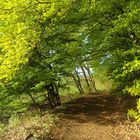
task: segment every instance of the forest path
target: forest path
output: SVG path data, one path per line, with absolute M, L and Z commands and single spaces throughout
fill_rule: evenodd
M 53 134 L 51 136 L 51 140 L 139 140 L 139 139 L 135 134 L 131 134 L 131 129 L 135 128 L 129 124 L 129 123 L 126 119 L 126 112 L 127 108 L 125 104 L 119 99 L 115 97 L 108 94 L 99 94 L 97 95 L 91 94 L 86 96 L 67 103 L 62 107 L 57 109 L 56 109 L 55 113 L 59 114 L 61 119 L 57 126 L 54 130 L 52 130 Z

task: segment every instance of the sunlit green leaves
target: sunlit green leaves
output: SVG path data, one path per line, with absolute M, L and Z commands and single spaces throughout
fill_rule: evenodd
M 97 0 L 99 1 L 91 0 L 83 0 L 79 1 L 73 0 L 30 0 L 12 0 L 8 1 L 2 0 L 0 2 L 0 81 L 0 87 L 4 89 L 3 93 L 8 93 L 4 95 L 19 95 L 27 92 L 36 91 L 42 88 L 46 83 L 57 81 L 63 77 L 69 76 L 76 68 L 86 62 L 94 63 L 107 68 L 110 77 L 116 81 L 123 92 L 133 95 L 139 95 L 140 79 L 139 81 L 140 73 L 140 53 L 139 49 L 140 45 L 140 2 L 131 0 L 130 1 L 114 0 Z

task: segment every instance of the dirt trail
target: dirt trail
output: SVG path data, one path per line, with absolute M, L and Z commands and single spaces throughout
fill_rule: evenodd
M 74 101 L 67 103 L 61 108 L 58 109 L 54 112 L 60 114 L 60 121 L 57 127 L 52 131 L 54 133 L 50 136 L 52 140 L 140 140 L 140 137 L 137 136 L 137 133 L 140 132 L 138 124 L 133 124 L 127 121 L 126 118 L 126 112 L 127 108 L 125 104 L 118 99 L 114 97 L 107 94 L 103 94 L 99 95 L 89 95 L 85 97 L 82 97 Z M 133 129 L 133 134 L 132 132 Z

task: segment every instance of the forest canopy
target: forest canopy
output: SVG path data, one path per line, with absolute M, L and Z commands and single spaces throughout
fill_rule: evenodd
M 32 98 L 32 94 L 38 94 L 46 89 L 50 95 L 50 102 L 52 106 L 56 106 L 60 104 L 59 87 L 64 88 L 61 82 L 63 78 L 67 78 L 70 77 L 74 79 L 78 88 L 79 92 L 83 92 L 78 78 L 79 78 L 76 70 L 80 68 L 84 71 L 86 69 L 90 77 L 90 68 L 95 69 L 100 67 L 100 73 L 106 71 L 108 78 L 113 80 L 115 82 L 117 91 L 116 94 L 127 94 L 133 96 L 139 96 L 140 80 L 140 25 L 140 2 L 136 0 L 90 0 L 21 0 L 19 1 L 13 0 L 8 1 L 2 0 L 0 2 L 0 82 L 0 113 L 4 115 L 12 112 L 14 106 L 9 103 L 27 94 Z M 137 111 L 140 112 L 140 107 L 139 100 L 138 101 Z

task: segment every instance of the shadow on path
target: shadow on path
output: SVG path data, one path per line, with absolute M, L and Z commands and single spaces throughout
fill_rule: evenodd
M 55 113 L 59 113 L 63 120 L 64 119 L 65 119 L 78 122 L 79 123 L 88 123 L 88 122 L 96 124 L 105 125 L 113 125 L 118 124 L 123 121 L 126 120 L 126 115 L 127 107 L 124 107 L 124 103 L 122 102 L 117 98 L 113 96 L 111 96 L 107 94 L 95 95 L 91 94 L 85 97 L 82 97 L 73 101 L 67 103 L 63 105 L 63 107 L 56 109 Z

